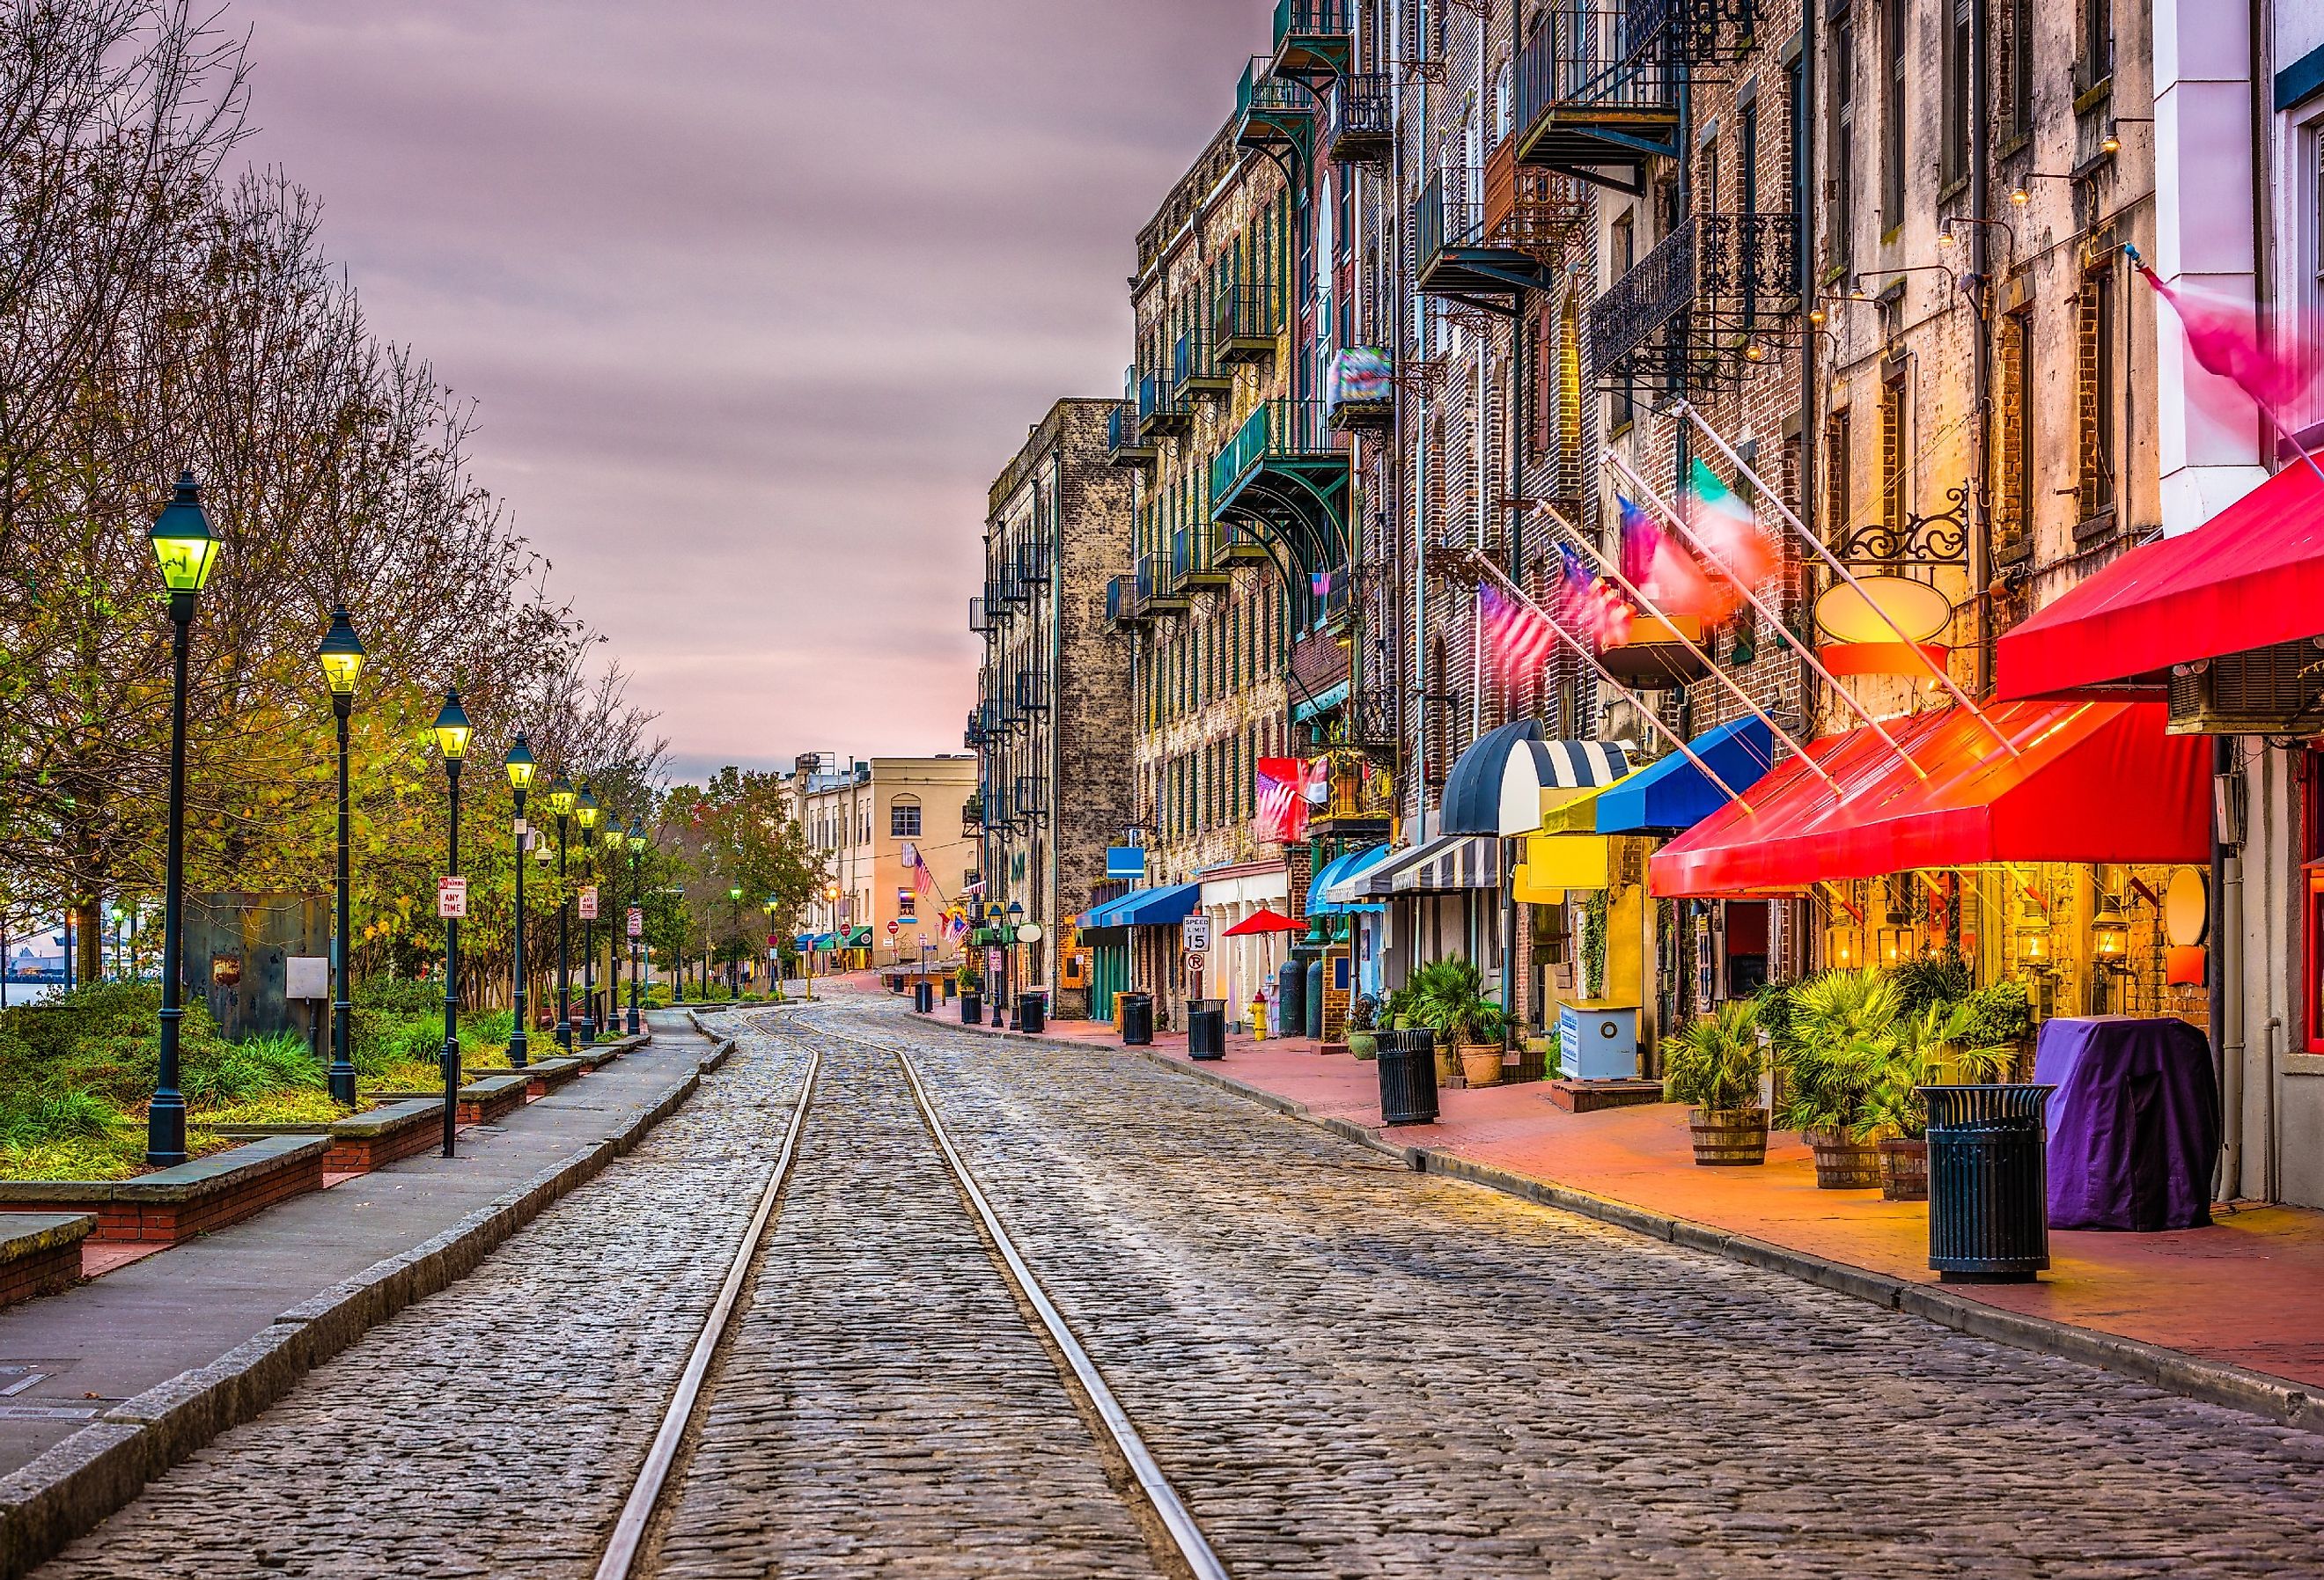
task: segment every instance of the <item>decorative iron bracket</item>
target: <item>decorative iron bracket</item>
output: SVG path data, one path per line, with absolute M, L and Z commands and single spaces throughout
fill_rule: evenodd
M 1833 549 L 1849 565 L 1967 565 L 1969 486 L 1965 484 L 1944 493 L 1953 508 L 1942 513 L 1907 516 L 1894 527 L 1881 522 L 1868 522 L 1846 535 Z

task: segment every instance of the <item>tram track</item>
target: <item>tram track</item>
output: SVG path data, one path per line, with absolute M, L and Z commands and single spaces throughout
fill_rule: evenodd
M 704 1452 L 709 1423 L 724 1407 L 755 1418 L 761 1401 L 725 1398 L 749 1389 L 728 1381 L 759 1362 L 749 1347 L 770 1335 L 752 1333 L 753 1305 L 770 1298 L 795 1303 L 816 1271 L 811 1264 L 790 1279 L 773 1243 L 792 1193 L 825 1184 L 799 1164 L 814 1136 L 813 1114 L 828 1054 L 852 1049 L 891 1059 L 927 1141 L 1007 1297 L 1051 1366 L 1064 1403 L 1088 1437 L 1095 1465 L 1160 1575 L 1228 1580 L 1227 1571 L 1075 1331 L 1055 1303 L 954 1141 L 907 1047 L 832 1030 L 795 1009 L 760 1017 L 762 1031 L 805 1043 L 810 1060 L 776 1161 L 615 1526 L 595 1572 L 598 1580 L 632 1580 L 635 1576 L 722 1572 L 699 1566 L 703 1548 L 733 1540 L 724 1529 L 690 1530 L 694 1504 L 730 1524 L 737 1513 L 734 1483 L 758 1479 L 737 1473 L 733 1445 L 718 1456 Z M 901 1280 L 961 1279 L 960 1264 L 929 1250 L 925 1224 L 905 1222 L 889 1231 L 899 1261 L 885 1274 Z M 1051 1532 L 1043 1529 L 971 1533 L 976 1542 L 1040 1544 Z M 1026 1481 L 1055 1476 L 1055 1462 L 1022 1465 Z M 781 1510 L 765 1509 L 770 1537 L 783 1524 Z M 770 1506 L 784 1496 L 779 1483 L 762 1494 Z M 757 1560 L 784 1563 L 784 1554 L 768 1550 Z M 864 1103 L 861 1089 L 846 1094 L 852 1107 Z M 931 1259 L 927 1268 L 910 1265 L 914 1254 Z M 1021 1387 L 1010 1404 L 1025 1406 Z M 1006 1437 L 1005 1420 L 992 1435 Z

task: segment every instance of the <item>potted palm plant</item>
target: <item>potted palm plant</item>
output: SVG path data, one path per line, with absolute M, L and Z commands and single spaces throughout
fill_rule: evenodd
M 1868 1104 L 1867 1117 L 1877 1140 L 1879 1177 L 1885 1200 L 1923 1201 L 1928 1196 L 1927 1111 L 1920 1088 L 1926 1085 L 1985 1083 L 1999 1079 L 2014 1051 L 2008 1045 L 1986 1045 L 1978 1039 L 1980 1012 L 1973 1001 L 1929 1003 L 1919 1014 L 1903 1018 L 1893 1052 Z
M 1414 974 L 1412 1019 L 1434 1031 L 1440 1084 L 1452 1085 L 1457 1072 L 1466 1086 L 1495 1086 L 1501 1079 L 1505 1023 L 1501 1009 L 1484 993 L 1479 967 L 1467 958 L 1454 957 L 1430 962 Z
M 1787 1127 L 1798 1129 L 1813 1153 L 1819 1189 L 1870 1189 L 1881 1183 L 1872 1104 L 1887 1075 L 1904 1033 L 1902 999 L 1896 985 L 1876 971 L 1829 971 L 1801 984 L 1788 995 L 1790 1012 L 1784 1052 L 1788 1091 L 1781 1119 Z
M 1764 1164 L 1769 1125 L 1767 1110 L 1761 1104 L 1761 1086 L 1768 1066 L 1767 1049 L 1760 1035 L 1757 1003 L 1750 1000 L 1730 1000 L 1683 1029 L 1671 1039 L 1665 1055 L 1665 1091 L 1670 1099 L 1692 1104 L 1690 1127 L 1695 1160 L 1699 1166 L 1742 1166 Z
M 1375 1059 L 1379 1047 L 1376 1025 L 1379 1013 L 1379 1002 L 1370 995 L 1359 993 L 1351 1001 L 1347 1020 L 1346 1044 L 1351 1054 L 1359 1060 Z

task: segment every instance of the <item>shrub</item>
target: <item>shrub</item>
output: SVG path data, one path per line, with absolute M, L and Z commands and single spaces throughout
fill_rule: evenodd
M 1868 1115 L 1877 1090 L 1888 1076 L 1904 1031 L 1901 995 L 1895 984 L 1876 970 L 1828 972 L 1797 985 L 1789 993 L 1791 1014 L 1786 1063 L 1790 1087 L 1781 1123 L 1794 1129 L 1832 1129 L 1860 1134 L 1874 1123 Z
M 232 1043 L 221 1041 L 182 1064 L 181 1083 L 189 1108 L 213 1108 L 299 1090 L 321 1090 L 327 1086 L 326 1072 L 303 1037 L 292 1031 Z
M 1890 975 L 1898 988 L 1903 1013 L 1910 1018 L 1921 1016 L 1932 1006 L 1960 1002 L 1972 994 L 1973 981 L 1969 966 L 1958 951 L 1950 948 L 1938 955 L 1909 959 L 1892 968 Z
M 1757 1005 L 1749 999 L 1721 1003 L 1711 1014 L 1693 1021 L 1673 1036 L 1665 1058 L 1666 1091 L 1669 1098 L 1711 1111 L 1729 1112 L 1757 1107 L 1767 1057 L 1758 1037 Z
M 376 1011 L 391 1016 L 414 1016 L 435 1015 L 440 1023 L 444 996 L 443 983 L 387 976 L 373 976 L 355 985 L 351 1001 L 358 1011 Z
M 1431 961 L 1414 973 L 1409 984 L 1414 997 L 1409 1013 L 1416 1021 L 1434 1030 L 1441 1044 L 1474 1046 L 1502 1040 L 1504 1022 L 1499 1007 L 1483 994 L 1481 974 L 1474 963 L 1462 956 Z

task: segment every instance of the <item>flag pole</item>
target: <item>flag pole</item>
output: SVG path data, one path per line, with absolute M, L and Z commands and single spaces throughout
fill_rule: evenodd
M 2238 378 L 2230 377 L 2266 418 L 2275 433 L 2295 451 L 2320 480 L 2324 480 L 2324 467 L 2285 426 L 2273 405 L 2263 400 Z M 2158 294 L 2171 304 L 2181 325 L 2183 334 L 2187 328 L 2186 320 L 2174 291 L 2163 285 L 2134 245 L 2125 245 L 2124 251 L 2136 271 Z M 2199 355 L 2198 363 L 2210 372 Z
M 1743 796 L 1694 752 L 1634 690 L 1603 665 L 1591 646 L 1570 633 L 1561 623 L 1526 594 L 1480 550 L 1463 548 L 1454 556 L 1481 579 L 1495 584 L 1499 591 L 1540 618 L 1582 657 L 1600 677 L 1637 705 L 1648 724 L 1695 767 L 1749 814 L 1756 815 Z
M 1775 613 L 1702 541 L 1661 497 L 1618 454 L 1609 448 L 1605 450 L 1607 461 L 1627 479 L 1665 519 L 1711 558 L 1713 564 L 1732 581 L 1753 607 L 1780 631 L 1785 628 Z M 1901 745 L 1878 720 L 1808 651 L 1808 644 L 1802 641 L 1794 645 L 1801 660 L 1838 693 L 1852 712 L 1924 782 L 1929 774 Z
M 1853 573 L 1816 538 L 1775 493 L 1691 403 L 1681 399 L 1672 410 L 1692 420 L 1794 530 L 1797 536 L 1856 592 L 1955 702 L 1974 716 L 2013 758 L 2023 753 L 1952 678 L 1946 667 L 1932 661 L 1866 589 Z
M 1803 760 L 1838 796 L 1842 792 L 1835 778 L 1730 676 L 1719 668 L 1715 659 L 1681 632 L 1674 621 L 1640 589 L 1628 579 L 1614 563 L 1554 506 L 1537 500 L 1532 508 L 1546 515 L 1571 534 L 1572 538 L 1623 590 L 1667 627 L 1689 652 L 1703 661 L 1708 670 L 1747 710 L 1765 723 L 1785 748 Z

